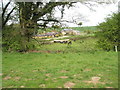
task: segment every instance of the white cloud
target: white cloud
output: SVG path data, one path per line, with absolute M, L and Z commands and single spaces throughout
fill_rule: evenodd
M 104 21 L 104 20 L 108 15 L 114 13 L 112 12 L 117 12 L 118 9 L 116 4 L 111 4 L 109 5 L 104 5 L 106 6 L 100 5 L 99 7 L 95 8 L 96 12 L 91 12 L 90 16 L 87 18 L 89 18 L 89 22 L 85 23 L 85 25 L 89 25 L 93 25 L 93 26 L 98 24 L 99 23 Z M 90 23 L 91 24 L 89 24 L 89 23 Z
M 81 17 L 81 15 L 84 16 L 85 19 L 87 19 L 87 21 L 85 21 L 81 19 L 82 23 L 83 21 L 83 26 L 95 26 L 99 23 L 104 21 L 104 17 L 105 19 L 108 15 L 114 13 L 112 12 L 117 12 L 118 10 L 118 5 L 117 3 L 109 4 L 96 4 L 96 6 L 93 6 L 93 8 L 95 11 L 90 10 L 89 8 L 84 5 L 80 3 L 76 3 L 75 6 L 76 7 L 72 7 L 69 9 L 66 8 L 65 10 L 65 14 L 63 18 L 64 19 L 68 20 L 72 20 L 72 17 Z M 66 23 L 67 25 L 73 27 L 77 25 L 70 23 L 68 23 L 68 24 Z M 59 14 L 57 11 L 55 16 L 59 17 L 61 15 L 59 11 Z
M 105 4 L 100 5 L 95 3 L 93 3 L 97 5 L 92 7 L 94 8 L 92 9 L 96 10 L 95 12 L 90 10 L 90 9 L 83 4 L 82 4 L 79 2 L 75 4 L 74 3 L 75 7 L 72 7 L 69 9 L 66 8 L 65 10 L 65 14 L 63 18 L 64 19 L 68 20 L 72 20 L 73 16 L 75 18 L 79 18 L 77 17 L 81 18 L 77 21 L 81 22 L 82 20 L 83 24 L 82 26 L 94 26 L 98 24 L 99 23 L 104 21 L 104 17 L 105 19 L 108 15 L 114 13 L 112 12 L 117 12 L 118 10 L 118 3 L 108 4 L 107 5 Z M 56 7 L 55 17 L 56 17 L 60 19 L 61 15 L 61 13 Z M 78 26 L 72 23 L 64 23 L 71 27 L 75 27 Z M 8 0 L 2 0 L 5 2 Z M 85 19 L 87 20 L 84 20 Z

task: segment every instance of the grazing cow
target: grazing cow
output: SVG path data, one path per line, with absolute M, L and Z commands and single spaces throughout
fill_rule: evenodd
M 66 40 L 54 40 L 54 43 L 68 43 L 69 41 L 69 39 L 64 39 Z
M 68 41 L 63 41 L 64 44 L 68 43 Z
M 69 40 L 68 45 L 71 45 L 72 43 L 72 41 L 70 41 Z

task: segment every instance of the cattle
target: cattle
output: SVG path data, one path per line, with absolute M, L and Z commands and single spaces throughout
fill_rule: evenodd
M 69 40 L 68 45 L 71 45 L 72 43 L 72 41 L 70 41 Z
M 69 45 L 72 44 L 72 41 L 69 41 L 69 39 L 64 39 L 66 40 L 54 40 L 54 43 L 58 43 L 67 44 Z

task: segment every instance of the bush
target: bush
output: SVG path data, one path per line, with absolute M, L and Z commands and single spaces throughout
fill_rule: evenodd
M 105 50 L 110 51 L 108 50 L 113 50 L 113 49 L 116 45 L 117 47 L 119 42 L 118 41 L 119 37 L 118 32 L 119 34 L 119 27 L 118 23 L 120 16 L 120 14 L 118 13 L 115 14 L 114 12 L 113 15 L 111 17 L 107 18 L 106 17 L 106 21 L 102 23 L 101 23 L 97 26 L 100 30 L 100 31 L 96 33 L 96 35 L 99 39 L 98 43 L 97 44 L 99 47 Z
M 21 34 L 21 28 L 17 26 L 18 27 L 8 26 L 3 30 L 2 34 L 3 38 L 2 39 L 2 43 L 3 49 L 2 47 L 3 51 L 26 51 L 30 49 L 34 49 L 35 48 L 35 44 L 34 46 L 33 42 L 30 41 L 30 42 L 27 41 L 27 37 L 26 37 L 22 35 Z

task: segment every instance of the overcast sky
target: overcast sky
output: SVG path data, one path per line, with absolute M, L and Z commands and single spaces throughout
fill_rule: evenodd
M 99 25 L 97 24 L 104 21 L 104 17 L 105 19 L 108 15 L 114 13 L 112 12 L 117 12 L 118 10 L 118 3 L 108 4 L 107 5 L 105 4 L 99 5 L 101 4 L 96 4 L 96 6 L 92 6 L 93 10 L 91 10 L 87 7 L 84 5 L 80 3 L 75 3 L 77 4 L 73 4 L 76 6 L 69 9 L 67 9 L 65 10 L 65 14 L 63 18 L 63 19 L 70 20 L 72 20 L 72 17 L 77 18 L 77 17 L 81 18 L 77 21 L 83 22 L 83 25 L 81 26 L 94 26 Z M 71 27 L 75 27 L 78 25 L 71 23 L 64 23 Z M 55 16 L 58 17 L 60 17 L 60 12 L 56 12 Z
M 118 10 L 118 3 L 120 0 L 116 0 L 116 3 L 110 4 L 96 4 L 95 2 L 95 6 L 92 6 L 93 10 L 91 10 L 83 4 L 79 3 L 79 2 L 74 4 L 74 7 L 72 7 L 69 9 L 66 8 L 64 12 L 65 12 L 63 19 L 64 20 L 73 21 L 71 20 L 76 19 L 78 20 L 76 21 L 81 22 L 84 24 L 81 26 L 94 26 L 99 25 L 97 24 L 104 21 L 104 20 L 108 15 L 114 13 L 112 12 L 117 12 Z M 77 27 L 78 25 L 71 23 L 67 23 L 63 22 L 63 24 L 65 24 L 70 27 Z M 55 17 L 60 18 L 61 16 L 61 15 L 60 11 L 56 9 Z M 6 2 L 7 2 L 7 0 L 3 0 Z M 76 18 L 80 18 L 78 19 Z

